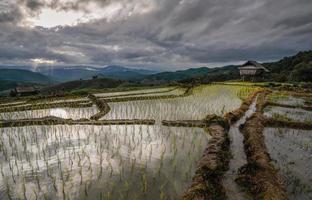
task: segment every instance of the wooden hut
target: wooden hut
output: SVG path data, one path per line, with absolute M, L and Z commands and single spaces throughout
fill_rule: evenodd
M 35 95 L 39 93 L 39 91 L 36 87 L 26 86 L 28 87 L 23 86 L 23 88 L 21 85 L 20 87 L 16 87 L 14 91 L 16 96 L 24 96 Z
M 256 81 L 262 79 L 265 72 L 269 72 L 269 70 L 264 67 L 264 66 L 259 63 L 255 61 L 248 61 L 240 67 L 239 66 L 240 74 L 241 78 L 242 76 L 243 81 L 246 80 Z

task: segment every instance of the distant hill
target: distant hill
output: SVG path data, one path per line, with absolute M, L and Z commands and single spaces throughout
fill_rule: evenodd
M 10 81 L 0 80 L 0 91 L 2 91 L 9 90 L 18 86 L 18 83 L 14 81 Z
M 47 84 L 53 82 L 52 79 L 47 76 L 44 75 L 39 73 L 21 69 L 0 69 L 0 80 L 2 81 L 21 82 L 26 82 L 43 84 Z
M 270 70 L 270 71 L 271 72 L 266 75 L 266 79 L 272 81 L 279 81 L 284 82 L 289 81 L 302 82 L 312 82 L 312 50 L 308 51 L 300 52 L 294 56 L 286 57 L 277 62 L 266 63 L 262 64 Z
M 238 66 L 224 66 L 226 67 L 210 68 L 205 67 L 197 68 L 192 68 L 185 70 L 181 70 L 174 72 L 164 72 L 148 76 L 143 79 L 143 82 L 147 83 L 148 81 L 156 83 L 157 81 L 160 82 L 165 82 L 176 81 L 181 82 L 193 79 L 205 79 L 207 83 L 208 82 L 210 81 L 225 80 L 235 79 L 239 78 Z
M 82 79 L 86 80 L 87 79 L 91 79 L 94 75 L 102 78 L 110 78 L 124 80 L 129 80 L 140 79 L 147 75 L 153 74 L 157 72 L 141 69 L 134 69 L 116 65 L 112 65 L 103 68 L 86 66 L 58 66 L 51 68 L 42 67 L 37 69 L 40 73 L 53 77 L 56 80 L 63 82 L 77 80 Z
M 97 88 L 114 87 L 120 84 L 124 81 L 128 81 L 133 82 L 130 84 L 145 85 L 151 85 L 166 84 L 172 82 L 186 82 L 195 81 L 205 83 L 216 81 L 236 80 L 240 79 L 238 66 L 233 65 L 214 68 L 200 67 L 202 68 L 192 68 L 184 70 L 180 70 L 175 72 L 165 72 L 157 73 L 153 71 L 138 69 L 134 69 L 116 65 L 113 65 L 102 68 L 84 66 L 74 66 L 70 67 L 66 66 L 57 66 L 52 68 L 42 67 L 37 68 L 39 72 L 34 72 L 22 69 L 5 69 L 0 66 L 0 91 L 10 89 L 22 84 L 48 84 L 54 82 L 55 84 L 55 80 L 64 82 L 71 81 L 71 82 L 57 85 L 49 88 L 52 90 L 68 90 L 88 88 Z M 312 51 L 304 51 L 292 56 L 284 58 L 277 62 L 263 63 L 264 66 L 270 70 L 270 72 L 265 74 L 264 81 L 291 82 L 312 82 Z M 98 79 L 91 80 L 93 76 L 98 76 Z M 86 80 L 81 82 L 80 79 Z
M 192 68 L 185 70 L 181 70 L 174 72 L 163 72 L 155 74 L 148 76 L 145 77 L 145 79 L 150 80 L 154 80 L 154 81 L 158 80 L 173 81 L 177 81 L 189 78 L 201 76 L 210 72 L 212 70 L 206 67 L 202 67 L 200 68 Z
M 286 57 L 277 62 L 263 63 L 264 66 L 270 70 L 270 72 L 265 74 L 264 81 L 293 82 L 312 82 L 312 51 L 304 51 L 290 57 Z M 156 83 L 164 83 L 172 81 L 187 82 L 196 80 L 205 83 L 216 81 L 236 80 L 240 78 L 238 66 L 233 65 L 221 67 L 213 68 L 206 68 L 208 67 L 194 68 L 172 72 L 164 72 L 156 74 L 151 75 L 143 78 L 142 82 L 147 83 L 151 82 L 155 84 Z
M 66 92 L 70 92 L 73 90 L 92 89 L 99 89 L 112 88 L 117 87 L 123 83 L 125 81 L 111 79 L 105 78 L 100 78 L 96 79 L 84 80 L 79 80 L 62 83 L 48 87 L 42 89 L 41 92 L 46 93 L 55 93 Z

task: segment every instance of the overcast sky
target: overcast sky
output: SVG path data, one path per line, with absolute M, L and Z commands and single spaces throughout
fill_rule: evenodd
M 72 64 L 102 66 L 113 64 L 121 64 L 127 66 L 166 70 L 174 70 L 192 67 L 206 66 L 211 67 L 232 64 L 237 64 L 249 59 L 264 61 L 276 60 L 296 53 L 301 50 L 312 49 L 312 0 L 307 0 L 0 0 L 0 65 L 28 65 L 32 66 L 47 65 L 67 65 Z

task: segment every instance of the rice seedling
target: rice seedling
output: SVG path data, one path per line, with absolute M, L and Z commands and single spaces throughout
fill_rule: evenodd
M 95 105 L 91 107 L 83 108 L 54 108 L 34 110 L 21 111 L 13 112 L 0 112 L 0 119 L 4 120 L 19 119 L 24 119 L 41 118 L 49 116 L 53 116 L 58 117 L 69 119 L 70 118 L 72 119 L 89 118 L 93 115 L 95 115 L 98 111 L 98 110 Z
M 113 97 L 128 96 L 139 95 L 150 94 L 154 94 L 165 93 L 170 92 L 176 89 L 175 87 L 166 87 L 162 88 L 146 89 L 145 89 L 130 91 L 115 92 L 99 93 L 95 94 L 95 96 L 99 97 L 108 98 Z
M 294 108 L 276 107 L 269 106 L 264 109 L 264 115 L 270 117 L 274 117 L 272 118 L 290 121 L 309 122 L 311 122 L 312 120 L 312 111 L 308 111 L 298 108 Z
M 309 199 L 312 197 L 312 193 L 311 182 L 312 172 L 310 167 L 312 163 L 310 158 L 312 151 L 311 145 L 312 141 L 311 131 L 307 131 L 291 129 L 281 128 L 266 128 L 264 132 L 266 145 L 275 165 L 279 168 L 279 174 L 281 174 L 284 179 L 285 183 L 290 199 Z M 279 137 L 282 133 L 283 137 Z
M 131 101 L 109 103 L 111 110 L 101 119 L 156 119 L 155 125 L 72 125 L 32 125 L 21 127 L 12 127 L 0 128 L 0 189 L 0 198 L 5 199 L 131 199 L 176 199 L 180 197 L 190 184 L 196 169 L 197 165 L 211 136 L 201 128 L 167 127 L 160 125 L 161 120 L 202 120 L 209 114 L 222 115 L 239 107 L 243 100 L 258 87 L 246 85 L 220 85 L 216 84 L 196 86 L 189 95 L 184 95 L 185 89 L 170 87 L 126 92 L 95 94 L 104 99 L 131 97 Z M 20 107 L 35 106 L 29 102 L 24 102 L 5 104 L 1 106 L 8 112 L 0 112 L 0 119 L 20 119 L 39 118 L 51 115 L 66 118 L 78 119 L 83 118 L 90 118 L 100 111 L 95 107 L 83 107 L 80 102 L 87 100 L 86 99 L 55 99 L 39 103 L 33 110 L 23 111 Z M 293 170 L 297 163 L 296 159 L 292 165 L 288 164 L 286 174 L 291 175 L 301 180 L 291 182 L 297 188 L 294 193 L 306 193 L 308 186 Z M 312 149 L 308 138 L 303 138 L 292 142 L 299 150 L 308 152 Z M 277 144 L 286 138 L 282 137 L 284 130 L 280 130 L 272 146 L 277 153 Z M 279 157 L 282 163 L 292 162 L 280 152 Z M 51 107 L 52 103 L 68 104 L 68 107 Z M 153 97 L 157 96 L 161 97 L 142 101 L 141 97 Z M 307 113 L 297 113 L 296 116 L 300 116 L 310 117 Z M 287 149 L 288 154 L 294 154 L 297 150 Z M 160 98 L 172 94 L 172 98 Z M 295 132 L 297 138 L 301 138 L 299 134 Z M 309 171 L 305 175 L 310 176 Z
M 108 114 L 103 117 L 103 119 L 134 119 L 132 118 L 142 119 L 146 118 L 159 120 L 175 120 L 198 119 L 203 119 L 208 114 L 214 114 L 221 115 L 234 109 L 240 106 L 241 101 L 237 95 L 245 87 L 237 86 L 209 85 L 204 85 L 195 88 L 192 95 L 184 97 L 165 99 L 144 100 L 123 102 L 109 103 L 111 110 Z M 248 93 L 254 90 L 255 88 L 245 89 L 244 93 Z
M 281 104 L 283 104 L 297 106 L 303 106 L 305 102 L 306 101 L 302 98 L 292 96 L 285 92 L 274 92 L 268 96 L 268 99 L 269 101 Z
M 179 197 L 192 179 L 185 179 L 185 171 L 192 175 L 195 169 L 195 163 L 200 157 L 209 137 L 199 128 L 173 128 L 158 126 L 135 125 L 123 126 L 75 126 L 59 125 L 57 126 L 32 126 L 0 129 L 0 140 L 3 145 L 1 149 L 1 173 L 4 180 L 9 179 L 9 186 L 10 195 L 22 194 L 22 199 L 42 199 L 46 198 L 75 199 L 92 199 L 106 193 L 106 199 L 131 198 L 136 196 L 140 198 L 159 198 L 159 194 L 155 195 L 160 189 L 154 185 L 162 185 L 163 181 L 170 181 L 166 184 L 173 185 L 177 181 L 182 184 L 171 187 L 162 188 L 164 198 L 174 198 Z M 193 167 L 184 166 L 186 152 L 190 152 L 190 162 L 194 163 Z M 4 157 L 4 150 L 9 154 L 6 161 Z M 105 187 L 108 182 L 115 186 Z M 14 187 L 15 183 L 22 186 Z M 184 140 L 193 142 L 187 144 Z M 195 144 L 197 148 L 191 151 Z M 0 184 L 6 184 L 1 180 Z M 7 195 L 7 199 L 13 198 Z M 105 194 L 101 197 L 105 199 Z M 141 184 L 133 184 L 137 182 Z

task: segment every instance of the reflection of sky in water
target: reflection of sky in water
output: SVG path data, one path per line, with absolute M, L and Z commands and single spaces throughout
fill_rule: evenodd
M 61 108 L 57 108 L 55 109 L 51 109 L 50 111 L 50 115 L 53 116 L 63 118 L 68 118 L 68 116 L 66 110 L 65 110 Z
M 312 188 L 311 184 L 312 180 L 312 138 L 311 131 L 305 130 L 300 130 L 280 128 L 265 128 L 264 132 L 266 145 L 269 153 L 273 161 L 272 162 L 279 168 L 279 172 L 284 179 L 287 190 L 289 195 L 289 199 L 298 199 L 307 200 L 312 199 Z
M 238 91 L 243 88 L 235 86 L 230 86 L 210 85 L 208 86 L 201 86 L 194 89 L 194 94 L 186 97 L 166 99 L 121 102 L 113 103 L 109 103 L 111 110 L 108 114 L 103 117 L 103 119 L 154 119 L 158 121 L 165 120 L 178 120 L 203 119 L 208 114 L 216 114 L 220 115 L 233 110 L 240 106 L 241 100 L 237 96 Z
M 6 119 L 4 120 L 15 119 L 19 119 L 36 118 L 40 118 L 50 116 L 54 116 L 59 117 L 76 119 L 85 118 L 89 118 L 93 115 L 97 113 L 98 111 L 97 107 L 95 105 L 91 107 L 81 108 L 53 108 L 49 109 L 33 110 L 14 112 L 2 113 L 0 113 L 0 119 Z
M 275 100 L 274 101 L 281 104 L 292 105 L 296 106 L 296 105 L 300 106 L 304 106 L 304 104 L 305 100 L 302 98 L 290 96 L 283 96 Z
M 278 107 L 276 107 L 269 106 L 264 109 L 264 115 L 270 117 L 274 117 L 275 114 L 279 115 L 284 116 L 292 120 L 304 122 L 305 121 L 312 121 L 312 111 L 307 111 L 302 109 L 296 108 L 297 109 L 292 108 Z
M 4 173 L 4 177 L 0 176 L 0 199 L 8 199 L 8 184 L 13 197 L 24 197 L 23 183 L 25 183 L 27 199 L 33 199 L 37 195 L 41 198 L 44 194 L 53 199 L 62 199 L 62 193 L 63 189 L 70 199 L 97 199 L 102 192 L 106 198 L 109 191 L 114 199 L 120 199 L 121 194 L 132 198 L 145 199 L 159 199 L 160 189 L 164 192 L 166 196 L 176 199 L 190 183 L 197 162 L 200 158 L 208 140 L 207 135 L 202 129 L 194 128 L 172 128 L 160 126 L 133 125 L 129 126 L 69 126 L 61 125 L 57 126 L 42 126 L 11 128 L 0 129 L 0 140 L 3 145 L 0 155 L 0 163 Z M 145 181 L 148 193 L 144 194 L 141 187 Z M 85 194 L 86 187 L 88 195 Z M 40 185 L 38 189 L 38 181 Z

